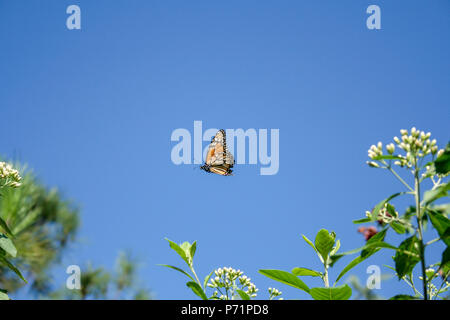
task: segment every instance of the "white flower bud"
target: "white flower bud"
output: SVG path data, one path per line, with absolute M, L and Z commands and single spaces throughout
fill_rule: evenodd
M 371 167 L 379 168 L 379 164 L 375 162 L 371 161 L 367 161 L 366 163 Z
M 393 154 L 395 150 L 395 146 L 392 142 L 390 145 L 389 143 L 386 147 L 387 150 L 389 154 Z
M 420 138 L 424 141 L 427 139 L 427 135 L 423 130 L 420 134 Z

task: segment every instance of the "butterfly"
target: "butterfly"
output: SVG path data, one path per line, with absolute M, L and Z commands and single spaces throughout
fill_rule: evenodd
M 211 141 L 206 157 L 205 164 L 199 168 L 207 172 L 214 173 L 227 176 L 233 174 L 231 169 L 234 165 L 235 161 L 233 156 L 228 150 L 226 144 L 226 136 L 225 131 L 221 128 L 216 134 Z

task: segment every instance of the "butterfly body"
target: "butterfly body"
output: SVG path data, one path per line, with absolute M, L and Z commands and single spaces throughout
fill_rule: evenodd
M 235 161 L 233 156 L 228 150 L 226 144 L 226 136 L 225 131 L 221 128 L 216 134 L 211 141 L 206 157 L 205 164 L 199 168 L 207 172 L 227 176 L 233 174 L 231 169 L 234 165 Z

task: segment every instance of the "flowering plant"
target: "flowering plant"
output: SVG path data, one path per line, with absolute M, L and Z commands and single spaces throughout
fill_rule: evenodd
M 412 299 L 421 298 L 425 300 L 439 297 L 450 288 L 447 280 L 450 273 L 450 221 L 447 216 L 450 212 L 449 204 L 436 205 L 436 201 L 448 196 L 450 184 L 445 181 L 450 172 L 450 144 L 444 149 L 438 150 L 437 141 L 430 139 L 431 133 L 417 130 L 414 126 L 410 131 L 404 129 L 400 130 L 401 138 L 393 137 L 394 142 L 386 145 L 387 155 L 383 151 L 383 142 L 372 145 L 368 151 L 368 155 L 371 160 L 367 162 L 370 167 L 384 169 L 392 173 L 406 189 L 394 194 L 378 203 L 371 211 L 366 211 L 366 218 L 354 221 L 354 223 L 378 222 L 382 227 L 383 238 L 389 228 L 398 234 L 405 234 L 409 236 L 397 247 L 380 242 L 379 248 L 395 249 L 396 253 L 393 258 L 395 266 L 394 270 L 399 280 L 403 280 L 413 289 L 414 295 L 397 295 L 392 299 Z M 425 251 L 427 247 L 439 241 L 443 242 L 446 247 L 439 262 L 427 266 L 425 258 Z M 392 199 L 408 194 L 414 198 L 414 205 L 409 207 L 403 215 L 399 214 L 392 203 Z M 416 288 L 413 278 L 413 270 L 420 262 L 422 287 L 421 292 Z M 438 237 L 426 242 L 424 236 L 428 221 L 437 233 Z M 404 169 L 410 173 L 412 184 L 408 183 L 396 170 L 397 168 Z M 422 194 L 422 189 L 425 184 L 431 185 L 430 189 Z M 371 226 L 371 237 L 378 232 Z M 395 153 L 398 147 L 399 152 Z
M 395 300 L 416 299 L 438 299 L 450 288 L 450 284 L 447 280 L 450 274 L 450 221 L 448 217 L 450 210 L 450 204 L 435 204 L 441 199 L 447 198 L 450 185 L 446 180 L 450 172 L 450 144 L 444 149 L 439 150 L 435 139 L 431 140 L 431 134 L 413 128 L 409 130 L 401 130 L 401 138 L 393 137 L 394 143 L 390 143 L 385 147 L 387 154 L 383 150 L 383 142 L 371 146 L 368 153 L 370 159 L 367 163 L 370 167 L 384 169 L 393 174 L 405 188 L 378 203 L 372 210 L 366 212 L 366 218 L 352 221 L 357 224 L 366 223 L 377 223 L 381 230 L 374 226 L 361 227 L 357 230 L 364 235 L 366 242 L 363 247 L 339 253 L 340 241 L 336 239 L 336 234 L 323 229 L 317 233 L 314 243 L 303 235 L 303 239 L 312 247 L 323 265 L 323 271 L 312 270 L 304 267 L 293 268 L 290 272 L 281 270 L 265 269 L 258 271 L 269 278 L 307 292 L 315 300 L 348 300 L 353 292 L 347 284 L 336 286 L 340 279 L 354 267 L 381 250 L 394 250 L 395 254 L 393 258 L 395 266 L 388 268 L 393 269 L 399 280 L 405 281 L 413 289 L 414 295 L 399 294 L 391 298 Z M 201 299 L 251 299 L 256 296 L 258 290 L 241 271 L 230 268 L 220 268 L 211 272 L 201 284 L 193 267 L 193 259 L 196 249 L 196 241 L 192 244 L 186 242 L 180 245 L 168 240 L 171 248 L 175 250 L 190 267 L 191 274 L 174 266 L 164 265 L 183 273 L 191 279 L 187 284 Z M 425 249 L 436 242 L 442 242 L 446 248 L 442 253 L 441 260 L 427 266 L 425 259 Z M 330 285 L 329 271 L 341 257 L 356 253 L 360 254 L 343 268 L 332 285 Z M 396 209 L 391 201 L 403 195 L 408 195 L 414 197 L 414 205 L 408 207 L 401 215 Z M 409 236 L 397 246 L 385 242 L 386 234 L 391 228 L 397 234 Z M 323 287 L 309 288 L 299 277 L 319 277 L 323 282 Z M 416 288 L 413 278 L 413 270 L 420 262 L 422 290 Z M 424 235 L 426 227 L 431 224 L 438 237 L 425 242 Z M 398 168 L 403 169 L 410 173 L 411 185 L 397 172 Z M 277 289 L 269 288 L 269 299 L 273 299 L 281 294 Z M 216 291 L 208 298 L 205 293 L 208 286 Z M 430 185 L 429 190 L 422 192 L 425 185 Z
M 337 260 L 336 258 L 338 250 L 340 249 L 340 241 L 336 239 L 336 234 L 322 228 L 316 235 L 314 243 L 302 234 L 303 239 L 312 247 L 324 267 L 323 272 L 310 269 L 303 267 L 295 267 L 290 272 L 281 270 L 267 269 L 258 270 L 260 273 L 274 280 L 304 291 L 308 293 L 314 300 L 348 300 L 352 294 L 352 289 L 346 284 L 340 286 L 336 286 L 337 283 L 347 271 L 351 269 L 350 265 L 343 269 L 335 281 L 334 285 L 330 287 L 329 274 L 329 270 Z M 310 288 L 298 277 L 317 277 L 323 280 L 324 287 L 316 287 Z
M 234 300 L 238 299 L 245 300 L 250 300 L 256 297 L 259 290 L 243 272 L 229 267 L 218 268 L 205 277 L 203 283 L 201 283 L 194 269 L 194 257 L 196 250 L 196 242 L 191 243 L 185 242 L 179 245 L 169 239 L 165 239 L 169 242 L 171 248 L 178 254 L 189 267 L 190 272 L 174 266 L 168 265 L 161 265 L 182 273 L 190 279 L 186 284 L 197 296 L 204 300 Z M 274 288 L 268 288 L 269 299 L 274 299 L 283 293 Z M 208 288 L 212 289 L 213 293 L 208 297 L 206 293 Z
M 9 257 L 16 257 L 17 253 L 17 250 L 12 241 L 13 235 L 11 231 L 8 226 L 7 222 L 0 217 L 0 264 L 6 267 L 18 275 L 22 280 L 26 282 L 26 281 L 18 269 L 9 261 Z M 18 171 L 9 164 L 4 162 L 0 162 L 0 197 L 2 189 L 9 188 L 18 188 L 21 184 L 21 177 Z M 0 288 L 0 300 L 9 300 L 6 290 Z

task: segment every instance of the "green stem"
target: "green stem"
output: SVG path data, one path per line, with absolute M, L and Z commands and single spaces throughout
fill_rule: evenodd
M 437 238 L 436 238 L 432 240 L 431 240 L 424 245 L 426 246 L 431 245 L 431 244 L 440 240 L 442 238 L 439 237 Z
M 415 295 L 419 295 L 419 296 L 421 295 L 420 292 L 419 293 L 415 287 L 414 282 L 412 276 L 408 279 L 410 279 L 410 281 L 406 280 L 406 278 L 404 278 L 404 281 L 411 286 L 411 287 L 414 291 Z
M 442 290 L 443 286 L 443 285 L 447 282 L 443 280 L 439 288 L 436 292 L 436 297 L 435 295 L 436 299 L 438 297 L 441 290 Z
M 427 287 L 427 283 L 425 257 L 424 250 L 425 252 L 425 247 L 423 241 L 422 221 L 420 203 L 420 188 L 419 175 L 419 171 L 417 167 L 417 159 L 416 157 L 415 166 L 414 176 L 415 184 L 415 190 L 416 214 L 418 226 L 419 245 L 422 274 L 423 292 L 424 300 L 428 300 Z
M 200 286 L 200 287 L 204 288 L 203 287 L 197 276 L 197 275 L 193 267 L 194 266 L 190 266 L 191 272 L 192 272 L 194 276 L 197 281 L 197 282 Z
M 324 282 L 324 286 L 327 288 L 329 288 L 328 270 L 328 267 L 325 261 L 324 265 L 324 269 L 325 269 L 323 280 Z

